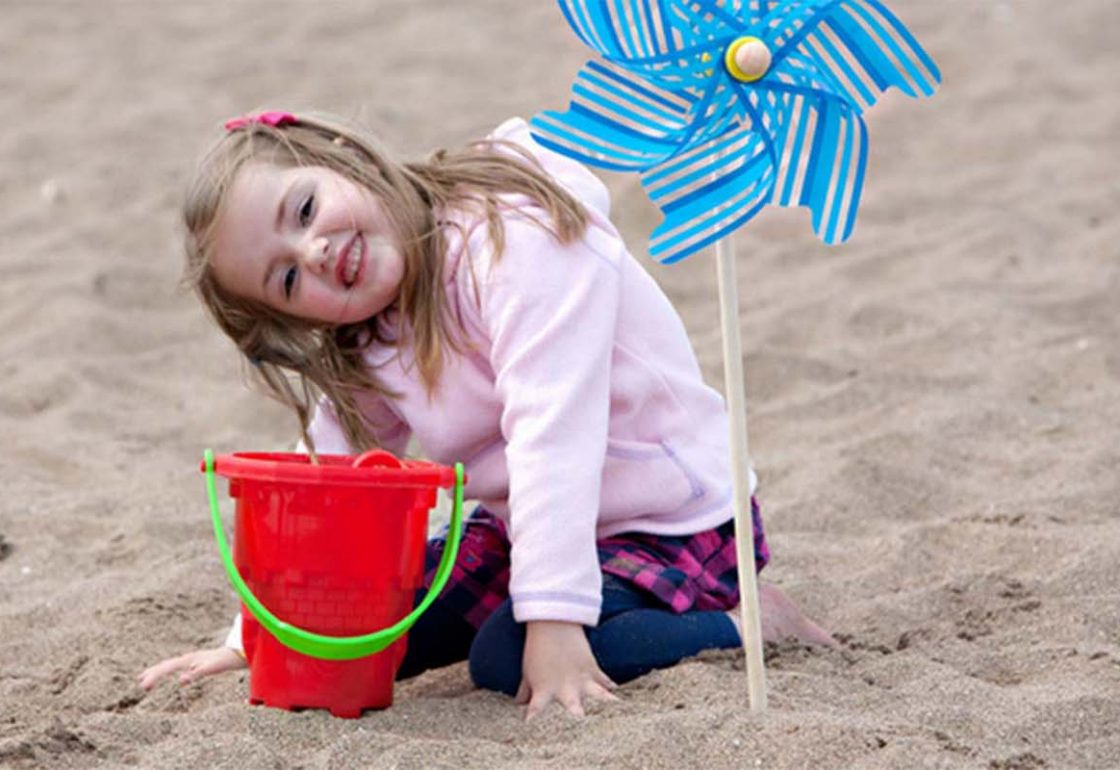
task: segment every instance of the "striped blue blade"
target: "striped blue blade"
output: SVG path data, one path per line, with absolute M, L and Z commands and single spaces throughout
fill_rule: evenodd
M 535 139 L 541 144 L 595 166 L 622 171 L 639 171 L 652 167 L 680 150 L 683 134 L 691 123 L 690 117 L 698 99 L 689 93 L 674 93 L 654 87 L 640 77 L 608 62 L 588 62 L 578 74 L 572 90 L 572 100 L 566 112 L 545 111 L 530 119 L 530 127 Z
M 777 47 L 772 67 L 780 71 L 788 71 L 783 65 L 787 58 L 803 63 L 810 62 L 820 78 L 828 81 L 831 89 L 863 110 L 869 109 L 889 87 L 896 87 L 910 97 L 931 96 L 941 78 L 937 66 L 912 35 L 892 13 L 877 0 L 831 0 L 801 27 L 782 29 L 783 44 Z
M 783 206 L 804 206 L 810 209 L 814 231 L 824 242 L 831 244 L 845 241 L 852 232 L 863 185 L 867 156 L 867 129 L 861 113 L 851 103 L 828 92 L 769 82 L 754 90 L 772 96 L 780 107 L 770 109 L 781 111 L 782 120 L 773 136 L 778 172 L 773 203 Z
M 728 87 L 714 100 L 717 105 L 725 100 L 723 115 L 711 123 L 720 130 L 697 132 L 682 152 L 642 176 L 643 187 L 665 215 L 665 220 L 651 233 L 651 256 L 666 264 L 679 261 L 731 232 L 754 216 L 773 196 L 777 157 L 770 132 L 777 126 L 768 114 L 740 101 L 735 89 Z
M 710 180 L 681 191 L 671 201 L 657 200 L 665 214 L 665 220 L 651 233 L 650 252 L 652 257 L 666 264 L 679 261 L 732 232 L 754 216 L 771 199 L 774 175 L 772 164 L 764 152 L 759 152 L 751 135 L 736 131 L 739 144 L 733 148 L 731 158 L 709 163 L 707 167 L 699 163 L 695 171 L 709 175 Z M 712 140 L 695 148 L 702 153 L 719 140 Z
M 570 26 L 583 42 L 605 59 L 622 62 L 632 60 L 674 56 L 682 50 L 703 41 L 736 33 L 750 23 L 754 3 L 730 2 L 723 0 L 559 0 L 559 6 Z

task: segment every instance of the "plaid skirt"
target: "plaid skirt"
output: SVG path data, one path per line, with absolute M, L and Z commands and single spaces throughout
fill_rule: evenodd
M 602 571 L 648 594 L 651 606 L 660 606 L 677 613 L 693 610 L 730 610 L 739 604 L 739 595 L 734 523 L 729 521 L 716 528 L 687 536 L 669 536 L 640 533 L 625 533 L 598 540 L 597 547 Z M 479 505 L 466 520 L 458 558 L 439 601 L 477 629 L 509 596 L 510 543 L 504 521 Z M 754 532 L 755 569 L 760 572 L 770 559 L 758 505 L 752 497 L 751 510 Z M 445 534 L 431 539 L 427 548 L 425 587 L 431 585 L 445 542 Z

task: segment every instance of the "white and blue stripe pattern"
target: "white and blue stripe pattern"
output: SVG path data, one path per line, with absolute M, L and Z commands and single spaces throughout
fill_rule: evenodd
M 530 121 L 534 136 L 541 144 L 601 168 L 640 172 L 644 188 L 666 217 L 651 235 L 651 255 L 665 263 L 678 261 L 724 236 L 753 217 L 765 204 L 809 207 L 815 233 L 827 243 L 844 242 L 852 232 L 864 179 L 868 148 L 867 131 L 862 114 L 891 86 L 912 97 L 931 95 L 940 79 L 939 69 L 897 18 L 877 0 L 558 0 L 562 11 L 576 34 L 601 57 L 584 65 L 574 84 L 568 111 L 543 111 Z M 771 67 L 763 78 L 749 84 L 733 79 L 724 66 L 724 52 L 731 43 L 745 35 L 762 39 L 773 53 Z

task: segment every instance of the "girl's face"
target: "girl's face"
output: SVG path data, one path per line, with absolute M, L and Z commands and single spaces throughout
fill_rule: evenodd
M 211 264 L 219 285 L 234 294 L 262 302 L 275 309 L 297 317 L 330 324 L 342 324 L 365 320 L 395 302 L 404 273 L 404 260 L 397 235 L 393 232 L 379 200 L 368 190 L 327 167 L 281 167 L 265 163 L 250 163 L 240 170 L 230 188 L 217 223 Z

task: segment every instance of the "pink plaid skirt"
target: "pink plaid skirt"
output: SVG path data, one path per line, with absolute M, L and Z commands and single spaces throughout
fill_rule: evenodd
M 641 533 L 624 533 L 597 541 L 598 555 L 603 571 L 647 593 L 659 604 L 676 613 L 692 610 L 730 610 L 739 604 L 736 545 L 733 521 L 729 521 L 717 528 L 686 536 L 666 536 Z M 509 595 L 510 544 L 504 522 L 482 507 L 477 507 L 466 521 L 458 558 L 440 600 L 477 629 Z M 752 497 L 751 511 L 754 528 L 754 551 L 756 572 L 760 570 L 771 560 L 758 505 Z M 438 536 L 428 542 L 426 586 L 430 585 L 445 544 L 445 536 Z

